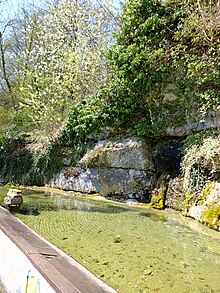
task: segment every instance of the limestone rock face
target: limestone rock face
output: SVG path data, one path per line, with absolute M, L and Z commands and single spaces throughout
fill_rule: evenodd
M 202 214 L 207 208 L 208 207 L 201 205 L 203 206 L 195 206 L 195 205 L 191 207 L 188 210 L 187 216 L 188 216 L 199 221 L 201 221 L 201 219 L 200 219 Z
M 162 109 L 157 121 L 164 122 L 164 128 L 159 130 L 164 134 L 173 137 L 180 137 L 188 135 L 193 132 L 193 133 L 198 132 L 203 130 L 214 129 L 218 129 L 220 126 L 220 113 L 210 110 L 203 114 L 198 110 L 196 105 L 192 105 L 191 110 L 187 111 L 189 112 L 184 114 L 181 108 L 174 111 L 174 110 L 170 112 L 168 104 L 172 103 L 173 96 L 174 97 L 172 93 L 170 93 L 169 98 L 165 98 L 170 102 L 163 104 L 163 109 Z
M 107 169 L 100 173 L 99 174 L 99 181 L 102 185 L 100 192 L 101 194 L 106 196 L 110 194 L 117 195 L 121 195 L 125 197 L 142 199 L 151 185 L 151 175 L 145 171 L 132 169 L 122 169 L 110 168 L 112 169 Z
M 179 136 L 179 137 L 188 135 L 189 134 L 193 131 L 194 132 L 198 132 L 203 130 L 212 129 L 217 129 L 220 125 L 220 114 L 213 111 L 209 111 L 202 117 L 198 110 L 191 110 L 188 114 L 185 119 L 185 123 L 182 125 L 178 126 L 174 124 L 175 125 L 169 125 L 165 130 L 166 134 L 170 136 L 175 136 L 173 137 Z M 178 117 L 178 112 L 177 115 Z
M 164 89 L 164 91 L 161 96 L 162 98 L 160 106 L 160 112 L 157 116 L 158 122 L 163 122 L 161 123 L 162 127 L 158 131 L 163 135 L 174 137 L 182 137 L 187 135 L 193 132 L 194 133 L 204 130 L 213 129 L 218 129 L 220 126 L 220 115 L 219 111 L 209 110 L 205 112 L 201 113 L 196 103 L 191 105 L 190 110 L 188 107 L 183 96 L 179 93 L 175 84 L 168 84 Z
M 188 135 L 193 132 L 194 133 L 204 130 L 213 129 L 218 129 L 220 126 L 220 115 L 219 111 L 209 110 L 201 112 L 196 103 L 191 105 L 190 109 L 188 109 L 188 105 L 184 102 L 184 98 L 180 95 L 176 93 L 176 89 L 175 85 L 170 84 L 165 88 L 165 92 L 162 94 L 162 98 L 160 106 L 160 112 L 156 118 L 162 127 L 157 130 L 162 135 L 174 137 L 182 137 Z
M 85 170 L 80 168 L 73 168 L 69 167 L 71 168 L 66 168 L 54 176 L 54 177 L 50 182 L 49 184 L 51 187 L 58 188 L 65 190 L 70 190 L 78 192 L 87 193 L 94 193 L 98 192 L 101 188 L 101 184 L 97 181 L 98 175 L 99 174 L 95 171 L 97 170 L 89 169 Z
M 214 229 L 219 230 L 220 230 L 220 183 L 218 182 L 208 182 L 201 193 L 200 192 L 199 196 L 194 197 L 193 202 L 190 203 L 187 208 L 184 214 L 185 215 L 193 218 Z
M 152 156 L 148 146 L 143 141 L 133 138 L 115 142 L 105 141 L 101 141 L 82 158 L 77 168 L 68 167 L 64 169 L 59 173 L 54 176 L 50 183 L 51 186 L 67 190 L 77 191 L 87 193 L 99 193 L 105 196 L 113 195 L 129 198 L 135 198 L 139 199 L 143 198 L 150 188 L 152 181 L 154 166 Z
M 105 196 L 112 195 L 121 196 L 127 198 L 136 198 L 140 199 L 144 197 L 151 184 L 151 175 L 144 171 L 131 169 L 115 169 L 117 168 L 99 170 L 95 169 L 90 169 L 74 168 L 74 173 L 72 168 L 66 168 L 59 173 L 55 175 L 53 179 L 50 182 L 50 186 L 56 188 L 67 190 L 71 190 L 79 192 L 88 193 L 99 193 Z
M 110 168 L 126 169 L 143 170 L 154 171 L 154 166 L 151 153 L 146 143 L 142 141 L 135 138 L 130 138 L 124 140 L 115 142 L 105 141 L 101 141 L 97 143 L 95 147 L 82 158 L 81 163 L 84 167 L 93 166 L 91 167 L 97 168 L 101 167 Z

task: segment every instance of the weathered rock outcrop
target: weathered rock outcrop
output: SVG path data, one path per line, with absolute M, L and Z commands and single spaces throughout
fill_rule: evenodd
M 165 205 L 167 208 L 171 208 L 177 210 L 182 210 L 183 206 L 183 202 L 185 199 L 185 197 L 183 193 L 183 178 L 180 176 L 174 178 L 173 179 L 171 178 L 168 184 L 167 189 L 166 196 Z
M 205 111 L 201 111 L 201 109 L 198 109 L 198 104 L 191 102 L 187 100 L 181 95 L 177 89 L 175 84 L 168 84 L 161 95 L 160 110 L 156 119 L 161 124 L 161 128 L 154 130 L 159 132 L 162 136 L 181 137 L 204 130 L 218 129 L 220 126 L 220 115 L 219 111 L 209 110 Z M 191 106 L 189 110 L 189 104 L 185 104 L 190 102 Z
M 111 195 L 115 195 L 127 198 L 136 198 L 140 199 L 144 197 L 144 196 L 150 188 L 151 184 L 151 175 L 144 171 L 129 169 L 94 169 L 70 168 L 66 168 L 59 173 L 54 176 L 50 183 L 51 187 L 60 188 L 66 190 L 72 190 L 80 192 L 89 193 L 99 193 L 105 196 Z M 74 173 L 73 175 L 70 173 Z
M 219 174 L 220 168 L 220 157 L 219 138 L 209 139 L 204 139 L 202 144 L 191 147 L 186 155 L 187 161 L 181 161 L 181 152 L 182 144 L 181 140 L 168 141 L 158 145 L 152 152 L 149 146 L 143 140 L 132 138 L 118 141 L 99 141 L 92 150 L 91 148 L 75 167 L 67 166 L 54 176 L 50 183 L 52 187 L 60 188 L 66 190 L 71 190 L 86 193 L 98 193 L 104 196 L 111 196 L 126 199 L 144 199 L 151 200 L 151 207 L 162 209 L 166 207 L 181 211 L 185 215 L 193 218 L 215 229 L 220 230 L 220 186 L 219 179 L 213 178 Z M 212 176 L 211 180 L 207 182 L 206 176 Z M 199 190 L 194 188 L 206 184 Z M 181 163 L 183 168 L 181 173 Z
M 200 193 L 188 195 L 188 196 L 185 200 L 185 210 L 183 210 L 184 215 L 187 216 L 191 217 L 216 230 L 220 230 L 220 182 L 208 181 Z
M 72 167 L 66 168 L 54 176 L 54 177 L 50 182 L 51 187 L 56 187 L 67 190 L 71 190 L 89 193 L 99 193 L 106 196 L 111 195 L 115 195 L 127 198 L 135 198 L 142 199 L 150 189 L 152 184 L 152 175 L 154 170 L 154 166 L 152 156 L 148 146 L 143 141 L 133 138 L 124 140 L 116 142 L 104 141 L 100 142 L 82 158 L 79 164 L 81 167 L 70 168 Z
M 154 171 L 154 165 L 151 152 L 149 148 L 145 142 L 134 138 L 131 138 L 116 142 L 106 141 L 101 141 L 96 144 L 94 148 L 90 151 L 82 158 L 81 163 L 83 167 L 104 168 L 128 169 L 139 170 L 143 170 Z
M 192 110 L 186 115 L 185 119 L 185 123 L 181 125 L 176 124 L 170 125 L 165 129 L 165 133 L 170 136 L 176 137 L 179 136 L 179 137 L 188 135 L 193 132 L 195 133 L 203 130 L 214 129 L 220 127 L 220 114 L 213 111 L 209 111 L 202 116 L 198 110 Z M 175 113 L 176 116 L 180 115 L 178 114 L 180 113 Z
M 183 211 L 184 215 L 189 216 L 215 229 L 220 230 L 220 171 L 220 142 L 218 133 L 214 133 L 210 136 L 199 140 L 190 147 L 187 151 L 183 161 L 182 160 L 183 172 L 183 178 L 184 182 L 183 191 L 185 195 L 185 199 L 183 203 Z

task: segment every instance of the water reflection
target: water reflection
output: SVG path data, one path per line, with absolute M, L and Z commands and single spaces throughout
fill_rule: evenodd
M 40 213 L 37 208 L 28 207 L 28 208 L 23 207 L 23 208 L 18 211 L 19 210 L 10 209 L 11 213 L 19 213 L 25 215 L 29 215 L 36 216 L 40 215 Z
M 154 221 L 163 221 L 164 223 L 165 219 L 165 216 L 163 215 L 159 215 L 153 212 L 149 211 L 147 212 L 143 212 L 139 213 L 140 216 L 149 218 L 150 219 Z
M 24 192 L 23 196 L 24 198 L 24 202 L 20 211 L 23 214 L 37 215 L 40 214 L 40 211 L 48 211 L 71 210 L 75 210 L 79 212 L 93 212 L 100 213 L 115 214 L 119 213 L 128 212 L 129 208 L 125 206 L 125 207 L 114 205 L 109 203 L 108 205 L 99 201 L 89 199 L 78 198 L 70 196 L 48 195 L 41 193 L 35 194 L 27 192 Z

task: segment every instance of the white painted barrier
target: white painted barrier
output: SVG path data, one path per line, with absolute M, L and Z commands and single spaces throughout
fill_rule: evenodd
M 3 285 L 8 293 L 55 293 L 54 289 L 50 285 L 44 278 L 37 270 L 29 260 L 17 246 L 6 236 L 4 232 L 0 230 L 0 280 Z

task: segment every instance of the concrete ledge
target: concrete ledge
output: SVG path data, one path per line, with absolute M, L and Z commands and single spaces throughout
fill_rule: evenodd
M 103 282 L 73 259 L 41 237 L 15 217 L 8 211 L 1 207 L 0 208 L 0 230 L 1 230 L 0 236 L 4 237 L 4 241 L 12 242 L 19 250 L 30 262 L 52 289 L 51 292 L 66 293 L 116 293 L 116 291 Z M 7 289 L 7 285 L 6 283 L 0 274 L 0 278 Z M 13 262 L 17 259 L 7 261 L 13 266 Z M 21 280 L 27 276 L 27 273 L 25 276 L 21 276 Z M 14 288 L 15 290 L 9 292 L 17 292 L 18 290 Z M 24 284 L 19 287 L 25 286 Z M 1 233 L 4 233 L 5 237 Z

